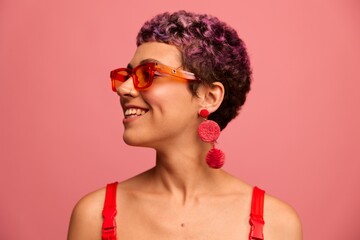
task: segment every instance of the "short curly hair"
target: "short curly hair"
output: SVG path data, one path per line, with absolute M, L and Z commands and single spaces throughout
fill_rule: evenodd
M 137 46 L 147 42 L 160 42 L 176 46 L 181 53 L 183 67 L 187 70 L 193 72 L 197 78 L 201 79 L 201 83 L 210 85 L 214 82 L 221 82 L 224 86 L 225 90 L 224 99 L 219 108 L 209 116 L 209 119 L 216 121 L 220 126 L 221 130 L 225 128 L 230 121 L 237 116 L 246 99 L 246 96 L 250 89 L 251 77 L 252 72 L 249 59 L 244 42 L 239 37 L 235 30 L 217 18 L 206 14 L 199 14 L 183 11 L 171 13 L 166 12 L 158 15 L 145 23 L 140 30 L 137 37 Z M 190 88 L 195 96 L 198 84 L 190 84 Z

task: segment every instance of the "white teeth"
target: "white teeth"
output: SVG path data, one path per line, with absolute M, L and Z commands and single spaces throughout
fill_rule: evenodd
M 128 108 L 130 109 L 126 109 L 124 114 L 126 117 L 128 116 L 135 115 L 133 116 L 138 116 L 142 115 L 146 113 L 146 111 L 138 108 Z

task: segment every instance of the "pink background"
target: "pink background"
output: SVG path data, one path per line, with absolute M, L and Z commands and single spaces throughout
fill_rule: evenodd
M 154 150 L 127 147 L 122 141 L 122 115 L 117 97 L 111 92 L 108 77 L 110 70 L 127 64 L 135 49 L 135 36 L 143 22 L 159 12 L 183 9 L 216 15 L 234 27 L 247 44 L 254 71 L 253 87 L 242 113 L 222 134 L 219 145 L 227 154 L 225 169 L 253 185 L 257 185 L 294 206 L 302 219 L 305 239 L 360 239 L 358 218 L 360 211 L 360 106 L 360 4 L 358 0 L 256 1 L 171 1 L 166 0 L 138 1 L 96 1 L 0 0 L 0 77 L 1 81 L 0 108 L 1 112 L 0 137 L 0 239 L 65 239 L 71 211 L 77 200 L 87 193 L 115 180 L 121 181 L 153 166 Z

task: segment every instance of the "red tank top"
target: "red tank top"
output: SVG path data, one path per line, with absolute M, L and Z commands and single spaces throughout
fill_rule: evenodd
M 103 212 L 102 213 L 103 217 L 102 232 L 102 240 L 117 240 L 116 233 L 116 222 L 115 217 L 117 213 L 116 206 L 116 198 L 117 182 L 113 182 L 115 183 L 108 184 L 106 188 L 106 193 Z M 254 186 L 253 190 L 251 207 L 250 220 L 250 225 L 251 227 L 249 235 L 249 240 L 264 240 L 263 231 L 264 220 L 263 217 L 264 195 L 264 191 Z

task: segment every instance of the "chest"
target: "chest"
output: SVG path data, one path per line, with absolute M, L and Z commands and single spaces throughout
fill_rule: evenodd
M 215 240 L 219 239 L 236 240 L 248 239 L 250 228 L 249 222 L 250 210 L 250 201 L 246 204 L 242 204 L 233 199 L 224 199 L 217 201 L 200 202 L 189 206 L 179 206 L 170 202 L 134 201 L 126 206 L 118 206 L 118 214 L 116 218 L 118 239 L 130 240 L 131 239 L 152 239 L 163 240 L 161 239 L 182 240 Z

